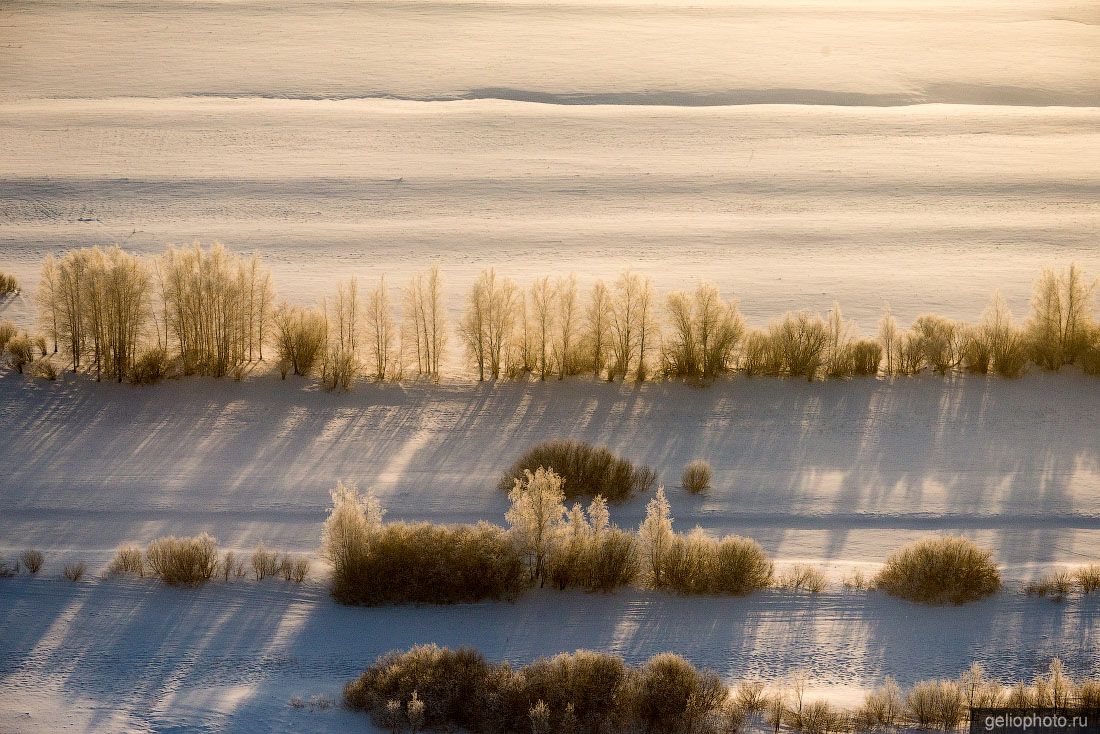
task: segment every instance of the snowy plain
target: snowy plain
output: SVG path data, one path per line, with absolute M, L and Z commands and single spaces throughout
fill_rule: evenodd
M 1100 389 L 1077 374 L 1033 374 L 1019 381 L 931 378 L 820 383 L 736 380 L 703 390 L 679 385 L 546 384 L 361 386 L 346 396 L 258 375 L 240 383 L 191 380 L 142 389 L 68 378 L 41 384 L 0 372 L 0 553 L 38 546 L 48 553 L 43 578 L 0 581 L 0 732 L 367 731 L 363 716 L 290 709 L 291 696 L 331 695 L 380 653 L 418 642 L 478 645 L 490 658 L 518 661 L 583 646 L 617 652 L 633 662 L 670 649 L 733 680 L 809 668 L 821 693 L 844 703 L 890 674 L 902 682 L 958 673 L 975 659 L 1004 680 L 1035 675 L 1057 654 L 1076 675 L 1100 670 L 1100 611 L 1095 600 L 1074 598 L 1060 605 L 1019 595 L 1018 584 L 1051 568 L 1100 558 Z M 350 274 L 369 285 L 385 272 L 394 286 L 435 261 L 443 267 L 452 322 L 477 271 L 491 264 L 520 281 L 574 270 L 583 287 L 630 267 L 653 277 L 661 291 L 713 279 L 756 325 L 790 308 L 842 306 L 867 334 L 888 305 L 904 324 L 926 310 L 973 321 L 997 288 L 1021 317 L 1037 270 L 1076 261 L 1095 276 L 1100 270 L 1100 9 L 1092 2 L 996 1 L 531 2 L 250 0 L 7 1 L 0 5 L 0 266 L 20 278 L 24 293 L 0 303 L 0 316 L 31 326 L 37 269 L 46 252 L 113 242 L 148 255 L 196 240 L 263 252 L 283 298 L 313 302 Z M 872 571 L 895 546 L 932 531 L 957 531 L 992 549 L 1011 585 L 1006 593 L 964 609 L 928 609 L 835 587 L 816 597 L 769 592 L 744 599 L 683 598 L 634 590 L 608 596 L 536 592 L 515 603 L 432 608 L 345 609 L 327 599 L 323 572 L 302 587 L 246 582 L 187 591 L 95 578 L 74 585 L 56 578 L 65 560 L 84 560 L 98 577 L 117 543 L 208 530 L 227 548 L 316 549 L 331 486 L 342 477 L 376 489 L 393 518 L 454 522 L 504 518 L 496 476 L 529 443 L 562 435 L 602 442 L 658 469 L 670 489 L 686 461 L 703 456 L 715 466 L 716 490 L 699 499 L 671 489 L 677 527 L 751 535 L 782 565 L 802 561 L 823 565 L 835 581 L 855 566 Z M 637 525 L 645 497 L 612 509 L 619 525 Z M 464 369 L 454 343 L 448 370 Z

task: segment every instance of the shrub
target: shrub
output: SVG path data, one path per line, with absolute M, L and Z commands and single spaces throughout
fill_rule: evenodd
M 56 380 L 58 375 L 57 368 L 49 358 L 43 357 L 33 361 L 30 366 L 29 373 L 34 377 L 51 381 Z
M 260 580 L 275 575 L 279 568 L 279 554 L 274 551 L 267 551 L 261 543 L 254 550 L 250 558 L 250 563 L 255 580 Z
M 831 732 L 843 732 L 849 729 L 849 718 L 846 714 L 836 710 L 825 701 L 819 701 L 808 702 L 798 712 L 790 712 L 786 722 L 793 730 L 803 732 L 807 734 L 827 734 Z
M 915 542 L 891 554 L 882 569 L 875 578 L 875 585 L 890 594 L 912 601 L 929 604 L 961 604 L 983 598 L 1001 589 L 1000 574 L 989 553 L 965 538 L 946 536 L 929 538 Z
M 1090 564 L 1077 568 L 1074 573 L 1074 579 L 1078 587 L 1082 593 L 1087 594 L 1100 589 L 1100 565 L 1096 564 Z
M 720 540 L 712 539 L 699 529 L 687 535 L 676 535 L 672 540 L 664 557 L 661 579 L 656 585 L 687 594 L 713 594 L 742 595 L 767 587 L 772 580 L 773 566 L 755 540 L 734 536 L 727 536 Z
M 227 551 L 223 556 L 219 566 L 219 574 L 225 582 L 230 580 L 230 578 L 239 579 L 245 577 L 246 573 L 244 560 L 237 557 L 235 553 L 231 551 Z
M 11 367 L 21 374 L 26 366 L 33 361 L 34 357 L 32 342 L 26 334 L 12 337 L 7 343 L 7 347 L 9 354 L 9 363 Z
M 949 319 L 935 315 L 922 315 L 916 320 L 910 330 L 916 339 L 916 343 L 924 362 L 939 374 L 944 375 L 959 364 L 962 331 L 957 324 Z
M 868 693 L 863 703 L 854 713 L 852 718 L 854 727 L 857 731 L 881 731 L 891 729 L 898 724 L 904 711 L 905 706 L 900 689 L 893 679 L 888 677 L 884 682 L 882 686 Z
M 19 292 L 19 288 L 17 280 L 14 276 L 6 273 L 0 272 L 0 295 L 5 295 Z
M 606 527 L 587 522 L 581 513 L 580 507 L 576 505 L 570 515 L 570 521 L 551 548 L 548 564 L 548 578 L 560 588 L 579 587 L 591 591 L 608 591 L 633 583 L 640 574 L 640 564 L 638 542 L 633 534 L 614 527 Z
M 310 565 L 310 561 L 308 557 L 302 556 L 291 556 L 288 554 L 282 557 L 279 566 L 279 572 L 285 581 L 299 583 L 303 582 L 309 571 Z
M 749 333 L 745 340 L 741 362 L 742 370 L 747 377 L 765 375 L 772 376 L 779 375 L 782 369 L 782 358 L 775 344 L 768 333 L 757 330 Z
M 117 549 L 115 556 L 108 567 L 108 575 L 122 575 L 131 574 L 144 577 L 144 561 L 141 549 L 135 546 L 122 546 Z
M 860 339 L 847 346 L 847 359 L 851 376 L 872 376 L 877 374 L 882 360 L 883 349 L 881 344 L 872 340 Z
M 215 539 L 205 533 L 191 538 L 177 538 L 173 536 L 157 539 L 151 542 L 146 551 L 146 561 L 152 573 L 167 584 L 193 584 L 202 583 L 211 579 L 218 569 L 218 559 Z
M 684 489 L 693 494 L 697 494 L 705 491 L 711 488 L 712 475 L 712 471 L 709 463 L 703 460 L 695 460 L 688 464 L 685 468 L 682 475 L 682 485 Z
M 827 586 L 827 580 L 823 572 L 817 568 L 806 564 L 795 564 L 782 573 L 776 580 L 776 588 L 793 591 L 806 591 L 812 593 L 821 593 Z
M 83 562 L 67 563 L 63 568 L 63 576 L 68 580 L 74 582 L 80 581 L 83 577 L 86 570 L 86 566 Z
M 301 307 L 282 304 L 273 316 L 276 329 L 276 342 L 279 350 L 280 362 L 292 367 L 294 375 L 309 375 L 323 356 L 325 346 L 328 338 L 326 316 L 321 309 L 305 309 Z
M 489 681 L 493 668 L 477 650 L 464 648 L 454 651 L 434 645 L 416 646 L 404 653 L 393 652 L 382 656 L 358 678 L 345 686 L 344 701 L 349 708 L 373 713 L 380 723 L 388 701 L 407 701 L 415 690 L 424 704 L 424 726 L 431 729 L 449 725 L 479 732 L 486 712 Z
M 648 492 L 654 485 L 657 476 L 648 466 L 637 467 L 602 446 L 593 446 L 576 440 L 552 440 L 535 446 L 518 459 L 500 480 L 499 487 L 502 491 L 510 491 L 513 487 L 515 480 L 524 478 L 524 470 L 534 472 L 541 467 L 553 470 L 564 479 L 563 490 L 567 499 L 579 497 L 600 495 L 613 502 L 627 500 L 635 494 Z
M 540 659 L 515 670 L 506 663 L 490 664 L 474 649 L 453 650 L 430 645 L 384 655 L 344 689 L 344 701 L 350 709 L 370 712 L 377 723 L 392 728 L 401 724 L 401 702 L 415 698 L 423 703 L 423 728 L 428 729 L 460 729 L 472 732 L 516 732 L 533 731 L 568 732 L 652 731 L 672 734 L 702 731 L 700 724 L 720 717 L 728 692 L 714 673 L 698 671 L 679 656 L 666 654 L 656 656 L 640 669 L 632 670 L 618 656 L 586 651 Z
M 37 574 L 41 568 L 44 562 L 44 557 L 43 553 L 37 550 L 30 549 L 23 552 L 21 559 L 23 566 L 32 574 Z
M 867 578 L 863 570 L 857 568 L 850 573 L 843 579 L 842 584 L 843 588 L 849 590 L 865 591 L 873 588 L 873 584 L 871 580 Z
M 365 549 L 334 578 L 333 596 L 342 603 L 368 605 L 404 603 L 451 603 L 514 598 L 526 585 L 528 576 L 523 559 L 506 532 L 500 527 L 484 523 L 451 527 L 420 523 L 414 524 L 394 523 L 386 525 L 372 537 Z
M 599 731 L 620 726 L 626 722 L 631 671 L 620 657 L 596 652 L 579 650 L 574 653 L 536 660 L 518 671 L 522 683 L 520 702 L 543 700 L 551 715 L 551 731 L 560 731 L 561 718 L 565 717 L 567 706 L 573 705 L 572 715 L 582 731 Z M 511 731 L 507 724 L 517 721 L 523 709 L 518 709 L 502 717 L 505 730 Z
M 166 377 L 170 364 L 167 349 L 158 346 L 142 351 L 135 361 L 130 371 L 130 381 L 135 384 L 155 384 Z
M 923 681 L 914 685 L 906 697 L 907 714 L 911 721 L 921 728 L 940 728 L 946 731 L 956 728 L 963 719 L 966 710 L 959 686 L 955 681 Z
M 812 381 L 822 368 L 829 339 L 829 330 L 819 315 L 803 311 L 787 314 L 782 320 L 769 326 L 769 338 L 781 364 L 781 372 L 793 377 L 805 377 Z
M 672 734 L 680 732 L 694 732 L 705 716 L 714 711 L 727 699 L 728 692 L 715 673 L 708 671 L 699 671 L 681 657 L 670 653 L 654 656 L 639 670 L 632 688 L 634 720 L 648 731 L 668 732 Z
M 0 321 L 0 353 L 2 353 L 6 348 L 9 342 L 18 334 L 17 327 L 10 321 L 4 320 L 6 321 Z
M 1073 577 L 1068 571 L 1060 570 L 1024 585 L 1024 591 L 1028 596 L 1053 597 L 1055 601 L 1061 601 L 1072 590 L 1074 583 Z

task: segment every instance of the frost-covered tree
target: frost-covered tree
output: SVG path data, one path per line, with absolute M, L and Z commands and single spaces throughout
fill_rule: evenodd
M 665 374 L 710 379 L 733 369 L 736 349 L 744 334 L 744 322 L 734 304 L 723 302 L 716 287 L 709 283 L 701 283 L 692 295 L 682 292 L 671 292 L 666 299 L 666 315 L 670 333 L 664 343 L 662 352 Z
M 529 470 L 524 470 L 524 477 L 515 479 L 514 486 L 509 495 L 511 505 L 505 517 L 517 542 L 530 559 L 532 579 L 543 580 L 545 572 L 545 562 L 556 532 L 562 523 L 565 512 L 562 478 L 551 469 L 540 467 L 533 473 Z
M 349 389 L 359 374 L 361 367 L 359 343 L 360 321 L 361 308 L 356 277 L 352 277 L 348 281 L 339 283 L 336 295 L 328 309 L 327 324 L 326 383 L 332 388 Z
M 418 373 L 438 378 L 442 354 L 446 345 L 446 324 L 442 275 L 438 265 L 434 265 L 426 272 L 412 277 L 405 291 L 405 326 L 408 340 L 414 344 Z
M 322 554 L 334 568 L 334 577 L 339 581 L 349 569 L 355 568 L 365 552 L 372 538 L 381 530 L 385 512 L 377 498 L 370 489 L 361 495 L 356 484 L 339 481 L 331 493 L 332 505 L 329 515 L 324 524 L 322 534 Z
M 646 569 L 654 586 L 660 586 L 663 580 L 662 575 L 665 558 L 674 539 L 671 510 L 663 487 L 659 487 L 653 499 L 647 504 L 645 517 L 639 528 L 638 532 L 643 552 Z
M 616 282 L 614 297 L 611 302 L 610 321 L 612 364 L 613 373 L 623 380 L 632 369 L 638 380 L 644 380 L 647 374 L 647 358 L 656 346 L 659 335 L 659 329 L 654 302 L 654 292 L 651 280 L 633 272 L 624 272 Z
M 1096 284 L 1090 284 L 1077 264 L 1071 264 L 1067 270 L 1059 275 L 1049 268 L 1044 269 L 1036 284 L 1032 302 L 1032 312 L 1026 327 L 1034 362 L 1047 369 L 1056 370 L 1064 364 L 1073 364 L 1087 347 L 1092 318 L 1092 300 Z
M 878 340 L 882 347 L 886 374 L 891 375 L 896 374 L 898 369 L 899 335 L 899 328 L 895 318 L 888 307 L 880 320 L 879 327 Z
M 323 355 L 328 337 L 328 321 L 323 309 L 309 309 L 299 306 L 282 303 L 273 316 L 281 367 L 284 377 L 287 371 L 293 370 L 293 375 L 309 375 Z

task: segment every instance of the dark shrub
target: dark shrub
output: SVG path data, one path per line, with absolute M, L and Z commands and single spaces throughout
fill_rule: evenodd
M 521 555 L 502 528 L 486 523 L 458 526 L 443 526 L 426 523 L 391 523 L 383 526 L 371 539 L 366 548 L 334 576 L 333 595 L 340 603 L 374 605 L 404 603 L 452 603 L 514 598 L 527 584 L 526 568 Z
M 627 500 L 636 493 L 649 491 L 655 485 L 656 475 L 648 466 L 637 467 L 603 447 L 572 440 L 554 440 L 539 444 L 528 451 L 516 461 L 500 481 L 499 486 L 502 491 L 511 491 L 516 479 L 523 479 L 525 469 L 534 472 L 540 467 L 553 469 L 556 473 L 564 478 L 563 490 L 567 499 L 583 496 L 601 495 L 611 502 Z
M 381 657 L 358 678 L 345 686 L 343 699 L 349 708 L 373 713 L 381 721 L 388 701 L 407 701 L 415 690 L 424 704 L 424 728 L 434 728 L 449 725 L 480 732 L 486 710 L 489 682 L 494 669 L 478 651 L 466 647 L 455 651 L 433 645 L 415 647 L 404 653 L 392 652 Z
M 652 657 L 635 676 L 632 688 L 633 719 L 646 731 L 686 734 L 695 731 L 704 718 L 724 703 L 729 693 L 716 674 L 709 671 L 699 671 L 681 657 L 669 652 Z

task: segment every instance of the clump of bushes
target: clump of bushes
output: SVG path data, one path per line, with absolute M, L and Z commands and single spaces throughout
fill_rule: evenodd
M 214 575 L 218 566 L 217 544 L 215 539 L 206 533 L 190 538 L 178 538 L 173 536 L 157 539 L 151 542 L 146 551 L 146 562 L 152 574 L 169 584 L 197 584 L 210 580 Z
M 334 578 L 333 595 L 338 601 L 350 604 L 373 605 L 401 603 L 452 603 L 515 598 L 526 585 L 527 574 L 522 558 L 502 528 L 486 523 L 450 527 L 423 523 L 392 523 L 384 526 L 366 545 L 365 551 Z
M 1029 596 L 1052 597 L 1057 601 L 1061 601 L 1072 591 L 1074 584 L 1073 576 L 1068 571 L 1060 570 L 1026 584 L 1023 591 Z
M 590 506 L 587 516 L 579 505 L 575 505 L 568 515 L 566 523 L 558 528 L 549 553 L 547 577 L 560 588 L 577 587 L 592 591 L 609 591 L 621 586 L 632 584 L 639 577 L 640 567 L 637 538 L 632 534 L 610 525 L 606 502 L 598 496 Z
M 928 604 L 961 604 L 981 599 L 998 591 L 1001 587 L 1000 573 L 989 552 L 980 548 L 971 541 L 961 537 L 946 536 L 929 538 L 912 543 L 889 556 L 883 568 L 875 577 L 875 585 L 890 594 L 912 601 Z
M 43 566 L 44 560 L 44 556 L 41 551 L 30 549 L 23 552 L 21 559 L 23 566 L 32 574 L 37 574 Z
M 356 488 L 340 483 L 332 494 L 334 506 L 323 530 L 322 551 L 333 568 L 332 596 L 338 601 L 349 604 L 374 605 L 393 603 L 449 603 L 514 597 L 525 587 L 529 575 L 521 554 L 504 529 L 485 523 L 454 527 L 404 523 L 382 524 L 384 511 L 371 493 L 361 496 Z
M 1088 564 L 1075 570 L 1073 576 L 1078 587 L 1082 593 L 1087 594 L 1100 589 L 1100 565 L 1096 564 Z
M 719 540 L 709 537 L 700 528 L 685 536 L 673 532 L 670 508 L 663 489 L 659 487 L 653 500 L 648 503 L 646 515 L 638 531 L 647 583 L 654 588 L 663 588 L 686 594 L 724 594 L 739 595 L 765 588 L 771 583 L 774 567 L 755 540 L 735 536 L 727 536 Z
M 279 566 L 279 556 L 277 552 L 268 550 L 261 544 L 254 549 L 250 559 L 250 564 L 253 571 L 254 579 L 259 580 L 273 576 L 277 573 Z
M 130 379 L 132 383 L 142 385 L 154 384 L 159 382 L 167 376 L 170 363 L 167 350 L 159 345 L 140 352 L 133 364 L 130 371 Z
M 648 466 L 637 467 L 604 447 L 573 440 L 553 440 L 536 445 L 519 458 L 502 477 L 499 486 L 502 491 L 510 491 L 515 481 L 523 478 L 525 471 L 535 472 L 540 467 L 554 470 L 564 481 L 563 488 L 566 498 L 602 496 L 612 502 L 628 500 L 635 494 L 648 492 L 655 485 L 656 475 Z
M 787 569 L 776 579 L 775 586 L 780 589 L 792 591 L 805 591 L 811 593 L 821 593 L 827 586 L 827 579 L 821 570 L 813 566 L 805 564 L 795 564 Z
M 695 460 L 688 464 L 685 468 L 682 475 L 682 487 L 691 494 L 697 494 L 711 489 L 712 471 L 709 463 L 703 460 Z
M 415 710 L 423 728 L 460 728 L 469 732 L 526 731 L 558 732 L 647 731 L 674 734 L 711 731 L 722 715 L 728 692 L 714 673 L 698 670 L 677 655 L 657 655 L 639 668 L 630 668 L 617 656 L 585 651 L 538 660 L 517 670 L 505 663 L 489 663 L 478 651 L 467 648 L 454 651 L 432 645 L 383 655 L 358 678 L 345 686 L 344 701 L 349 708 L 371 713 L 379 725 L 394 727 L 410 723 L 410 702 L 416 700 L 423 705 Z
M 673 590 L 683 594 L 710 594 L 743 595 L 767 587 L 772 579 L 773 565 L 756 541 L 738 536 L 727 536 L 721 539 L 713 539 L 698 529 L 687 535 L 675 535 L 664 556 L 658 587 Z

